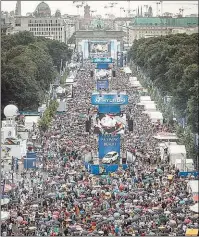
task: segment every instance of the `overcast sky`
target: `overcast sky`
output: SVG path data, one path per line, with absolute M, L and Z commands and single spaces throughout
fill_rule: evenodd
M 128 1 L 113 1 L 118 3 L 114 6 L 114 10 L 111 10 L 111 8 L 105 8 L 103 7 L 109 5 L 110 1 L 88 1 L 88 3 L 91 7 L 91 10 L 97 10 L 95 14 L 104 16 L 105 14 L 109 14 L 111 13 L 119 17 L 121 13 L 124 17 L 126 13 L 122 12 L 121 7 L 128 9 Z M 184 15 L 194 14 L 198 13 L 198 10 L 197 1 L 163 1 L 163 12 L 179 13 L 179 8 L 184 8 Z M 53 15 L 58 8 L 60 10 L 62 14 L 77 14 L 77 10 L 76 5 L 79 3 L 73 4 L 73 1 L 45 1 L 49 6 Z M 130 9 L 133 10 L 137 8 L 138 6 L 142 6 L 143 12 L 144 12 L 145 7 L 144 5 L 152 6 L 153 10 L 154 16 L 156 15 L 157 9 L 156 1 L 130 1 Z M 41 1 L 22 1 L 22 15 L 26 15 L 27 12 L 32 12 L 34 11 L 36 7 Z M 15 10 L 16 2 L 17 1 L 1 1 L 1 10 L 11 12 L 9 11 Z M 82 16 L 83 14 L 83 7 L 82 9 L 80 8 L 79 12 Z

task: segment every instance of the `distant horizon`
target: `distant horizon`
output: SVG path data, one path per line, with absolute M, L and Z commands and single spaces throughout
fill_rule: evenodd
M 115 17 L 124 17 L 128 16 L 128 9 L 132 10 L 131 14 L 135 14 L 137 9 L 141 10 L 142 7 L 142 13 L 146 12 L 147 7 L 151 6 L 153 10 L 153 16 L 155 17 L 157 14 L 157 6 L 156 2 L 152 1 L 130 1 L 130 4 L 126 1 L 115 1 L 117 4 L 112 8 L 105 8 L 105 6 L 109 6 L 111 2 L 105 1 L 82 1 L 88 4 L 91 8 L 91 12 L 94 16 L 99 15 L 105 17 L 109 14 L 115 15 Z M 183 16 L 194 14 L 198 14 L 198 1 L 183 1 L 179 2 L 175 1 L 163 1 L 163 13 L 168 12 L 172 14 L 179 14 L 179 8 L 184 9 Z M 83 11 L 84 13 L 83 7 L 79 8 L 79 13 L 77 7 L 75 6 L 79 3 L 73 4 L 73 1 L 43 1 L 47 4 L 48 4 L 51 10 L 51 15 L 55 14 L 56 10 L 60 10 L 62 16 L 66 14 L 70 15 L 78 15 L 83 16 Z M 34 12 L 38 4 L 42 2 L 42 1 L 21 1 L 21 8 L 22 16 L 26 16 L 26 14 Z M 8 12 L 15 11 L 16 3 L 18 1 L 1 1 L 1 11 Z M 160 6 L 159 8 L 159 15 L 160 13 Z M 77 2 L 82 2 L 81 0 Z M 114 7 L 114 12 L 112 11 Z M 125 8 L 123 9 L 120 8 Z

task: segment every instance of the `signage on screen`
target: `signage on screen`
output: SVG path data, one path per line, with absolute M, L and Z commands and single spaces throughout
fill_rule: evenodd
M 99 146 L 99 158 L 101 159 L 110 152 L 117 152 L 120 156 L 120 136 L 119 134 L 114 136 L 110 135 L 99 135 L 99 140 L 98 142 Z
M 93 58 L 92 62 L 95 63 L 112 63 L 112 58 L 102 57 L 100 58 Z
M 109 81 L 107 80 L 97 80 L 97 90 L 104 89 L 108 89 L 109 87 Z
M 91 104 L 96 105 L 124 105 L 128 104 L 128 95 L 122 94 L 118 95 L 116 93 L 115 95 L 111 94 L 102 94 L 104 95 L 97 94 L 93 94 L 91 97 Z

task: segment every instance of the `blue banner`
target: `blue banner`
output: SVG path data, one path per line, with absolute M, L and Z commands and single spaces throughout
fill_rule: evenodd
M 123 63 L 124 57 L 123 56 L 123 52 L 117 52 L 117 66 L 119 67 L 123 67 Z
M 107 80 L 97 80 L 97 90 L 104 89 L 108 89 L 109 87 L 109 81 Z
M 109 58 L 103 57 L 101 58 L 93 58 L 92 61 L 94 63 L 112 63 L 112 58 Z
M 108 106 L 100 105 L 98 108 L 99 113 L 108 114 L 112 113 L 110 114 L 116 114 L 121 112 L 121 110 L 120 106 L 114 105 L 110 106 L 112 105 Z
M 107 135 L 99 135 L 99 142 L 98 140 L 99 148 L 99 158 L 102 159 L 107 153 L 112 152 L 113 152 L 113 151 L 118 153 L 120 157 L 120 136 L 119 134 L 115 136 L 109 135 L 111 136 Z
M 182 177 L 186 177 L 190 175 L 193 176 L 197 177 L 199 174 L 199 172 L 195 171 L 197 172 L 191 171 L 193 172 L 189 171 L 191 172 L 181 171 L 183 172 L 179 172 L 179 176 Z
M 91 97 L 91 104 L 94 105 L 124 105 L 128 104 L 128 95 L 124 94 L 119 94 L 121 95 L 115 94 L 101 94 L 103 95 L 97 94 L 93 94 Z
M 107 63 L 97 63 L 97 67 L 95 68 L 100 69 L 109 69 L 109 64 Z

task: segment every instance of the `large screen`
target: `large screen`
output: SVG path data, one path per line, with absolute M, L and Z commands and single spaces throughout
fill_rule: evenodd
M 119 134 L 124 134 L 126 126 L 126 114 L 106 114 L 98 113 L 94 118 L 94 133 L 97 134 L 107 135 L 110 134 L 114 135 Z
M 104 42 L 96 43 L 98 42 L 89 42 L 89 52 L 92 53 L 97 53 L 108 52 L 108 43 L 106 42 L 102 43 Z

